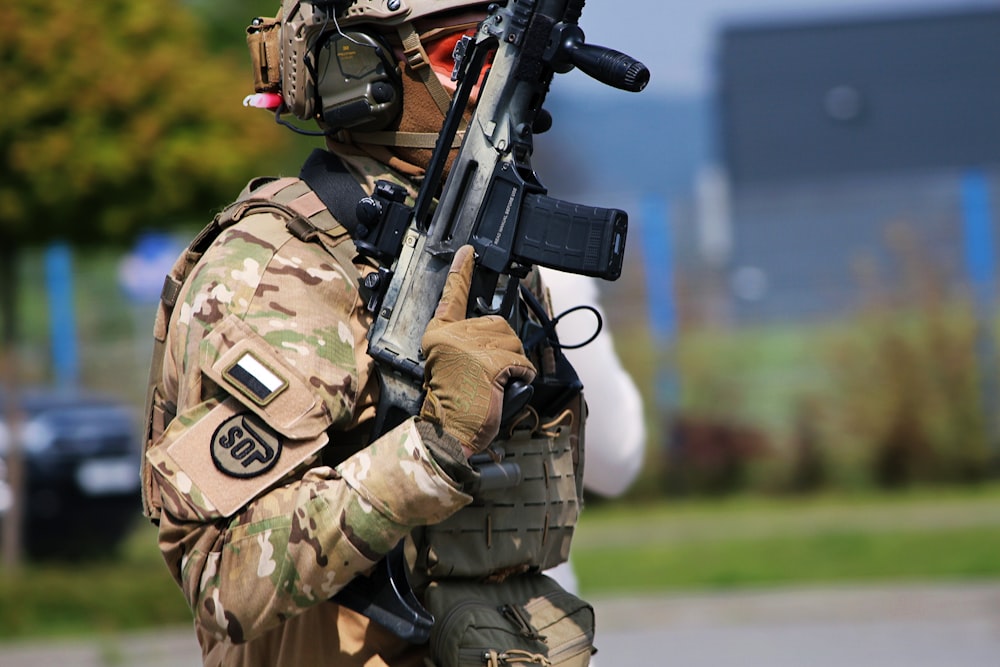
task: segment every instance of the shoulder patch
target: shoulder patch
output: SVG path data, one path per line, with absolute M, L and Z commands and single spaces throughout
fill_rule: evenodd
M 280 376 L 261 359 L 251 351 L 246 351 L 241 355 L 230 365 L 223 370 L 223 376 L 228 379 L 235 388 L 259 405 L 263 406 L 268 404 L 282 391 L 288 386 L 288 381 Z
M 328 441 L 326 431 L 313 438 L 289 439 L 267 424 L 263 419 L 234 397 L 229 397 L 189 426 L 167 433 L 172 437 L 164 450 L 152 450 L 150 454 L 156 454 L 160 461 L 152 461 L 164 482 L 173 487 L 182 498 L 204 516 L 230 516 L 293 471 L 309 463 Z M 163 460 L 165 453 L 170 462 Z
M 231 416 L 216 428 L 211 441 L 211 456 L 216 468 L 227 475 L 238 478 L 255 477 L 264 474 L 273 468 L 281 454 L 281 438 L 253 413 L 248 411 Z
M 215 326 L 213 331 L 202 341 L 199 362 L 203 373 L 283 437 L 295 440 L 316 438 L 332 424 L 330 412 L 310 382 L 291 366 L 274 347 L 235 314 L 231 314 Z

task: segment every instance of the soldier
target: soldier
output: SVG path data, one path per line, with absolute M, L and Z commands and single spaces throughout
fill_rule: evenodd
M 434 319 L 423 336 L 426 397 L 419 413 L 374 438 L 372 431 L 379 395 L 378 375 L 365 341 L 372 317 L 358 284 L 377 267 L 356 251 L 344 221 L 330 213 L 346 210 L 311 179 L 257 179 L 193 242 L 169 275 L 156 319 L 144 473 L 144 511 L 158 525 L 162 556 L 190 605 L 205 665 L 441 665 L 432 648 L 407 641 L 338 601 L 337 594 L 354 578 L 365 575 L 402 539 L 415 591 L 446 590 L 450 580 L 489 587 L 536 585 L 541 571 L 565 561 L 581 500 L 583 396 L 553 415 L 527 411 L 502 434 L 499 430 L 504 385 L 514 378 L 530 383 L 545 360 L 526 356 L 521 340 L 503 317 L 465 318 L 473 257 L 468 245 L 457 253 Z M 323 39 L 294 41 L 330 3 L 285 1 L 276 20 L 255 20 L 249 32 L 261 104 L 318 122 L 328 150 L 314 153 L 302 173 L 345 173 L 369 195 L 380 178 L 399 184 L 414 198 L 453 90 L 449 78 L 453 45 L 485 16 L 485 4 L 463 0 L 363 1 L 323 26 Z M 479 474 L 468 460 L 500 438 L 531 480 L 502 492 L 504 512 L 496 496 L 471 494 Z M 377 65 L 345 80 L 342 69 L 317 67 L 342 50 L 359 52 Z M 588 664 L 592 626 L 567 642 L 550 664 Z M 534 629 L 531 614 L 514 611 L 508 615 L 532 642 L 553 642 Z M 543 662 L 539 653 L 520 649 L 486 659 Z M 544 302 L 536 273 L 525 279 Z

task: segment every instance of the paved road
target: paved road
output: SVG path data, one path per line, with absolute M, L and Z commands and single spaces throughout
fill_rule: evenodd
M 711 595 L 673 596 L 665 599 L 611 600 L 600 602 L 597 667 L 650 664 L 694 667 L 1000 667 L 1000 584 L 981 585 L 822 589 Z
M 924 585 L 870 588 L 814 589 L 595 600 L 599 625 L 597 667 L 629 667 L 633 665 L 673 665 L 685 667 L 994 667 L 1000 666 L 1000 582 L 977 585 Z M 199 664 L 197 649 L 187 628 L 173 628 L 156 632 L 63 643 L 31 644 L 0 644 L 0 665 L 6 667 L 187 667 Z

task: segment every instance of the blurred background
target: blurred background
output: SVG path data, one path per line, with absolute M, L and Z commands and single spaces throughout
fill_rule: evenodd
M 641 476 L 621 500 L 591 499 L 574 552 L 583 592 L 600 595 L 892 582 L 988 582 L 1000 579 L 1000 376 L 997 365 L 997 213 L 1000 207 L 1000 3 L 994 0 L 634 0 L 629 3 L 591 0 L 580 21 L 589 42 L 620 49 L 650 66 L 652 83 L 638 96 L 607 88 L 576 71 L 556 78 L 546 105 L 554 117 L 553 130 L 538 137 L 534 166 L 552 196 L 629 211 L 628 265 L 619 281 L 601 285 L 602 302 L 619 354 L 644 395 L 648 438 Z M 157 559 L 154 531 L 138 517 L 138 425 L 147 379 L 153 313 L 165 273 L 190 238 L 255 175 L 291 175 L 316 143 L 277 127 L 269 113 L 240 106 L 253 84 L 242 30 L 255 15 L 274 15 L 277 1 L 183 0 L 150 3 L 23 0 L 8 10 L 0 55 L 8 81 L 0 119 L 0 318 L 3 347 L 0 506 L 3 518 L 0 639 L 115 632 L 188 622 L 183 601 Z

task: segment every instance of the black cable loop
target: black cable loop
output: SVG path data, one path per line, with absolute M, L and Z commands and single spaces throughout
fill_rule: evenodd
M 278 106 L 275 112 L 275 122 L 280 125 L 285 127 L 300 135 L 317 137 L 320 136 L 328 136 L 329 133 L 325 131 L 314 131 L 305 129 L 297 126 L 281 117 L 282 112 L 285 108 L 284 104 Z
M 600 312 L 593 306 L 582 304 L 568 309 L 553 318 L 549 317 L 541 304 L 531 290 L 521 284 L 520 289 L 522 296 L 541 324 L 541 330 L 529 340 L 524 341 L 525 349 L 531 349 L 539 343 L 544 338 L 548 339 L 553 348 L 559 351 L 579 349 L 593 342 L 603 329 L 603 318 Z M 565 345 L 560 342 L 556 331 L 556 327 L 562 318 L 578 310 L 589 310 L 594 316 L 596 320 L 596 328 L 593 334 L 581 343 L 570 345 Z
M 601 332 L 603 328 L 603 319 L 600 312 L 595 307 L 588 305 L 582 304 L 563 311 L 551 320 L 551 326 L 553 333 L 560 320 L 564 317 L 577 311 L 586 310 L 590 311 L 594 316 L 596 320 L 596 327 L 592 335 L 581 343 L 570 345 L 563 344 L 558 341 L 558 337 L 555 338 L 557 347 L 563 350 L 572 350 L 584 347 L 594 341 Z

